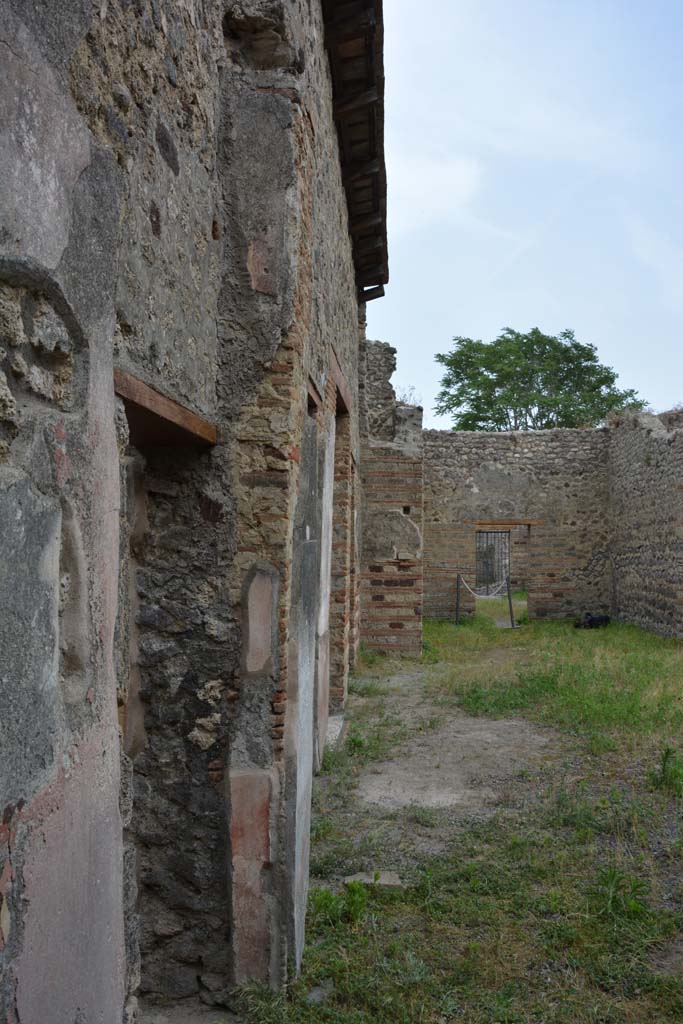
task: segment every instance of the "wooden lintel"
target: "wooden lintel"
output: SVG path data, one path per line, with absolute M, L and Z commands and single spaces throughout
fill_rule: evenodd
M 363 108 L 376 104 L 379 99 L 378 89 L 374 87 L 357 94 L 349 99 L 343 99 L 334 104 L 334 113 L 335 117 L 339 117 Z
M 350 414 L 352 407 L 352 397 L 351 390 L 341 368 L 335 349 L 331 345 L 331 374 L 336 386 L 337 392 L 337 403 L 338 409 Z
M 532 519 L 516 519 L 484 520 L 466 520 L 467 525 L 472 525 L 479 529 L 490 529 L 503 528 L 508 529 L 523 526 L 541 526 L 545 525 L 545 521 Z
M 216 426 L 201 416 L 157 391 L 141 380 L 120 369 L 114 369 L 114 391 L 124 401 L 132 444 L 137 445 L 211 446 L 218 442 L 218 432 Z
M 309 401 L 309 405 L 314 405 L 319 412 L 323 407 L 323 401 L 321 393 L 317 386 L 310 375 L 307 384 L 307 390 Z

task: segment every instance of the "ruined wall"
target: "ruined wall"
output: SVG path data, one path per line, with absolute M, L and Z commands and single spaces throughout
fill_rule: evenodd
M 622 416 L 610 432 L 610 509 L 611 551 L 614 578 L 612 600 L 613 612 L 621 619 L 644 627 L 665 636 L 683 636 L 683 426 L 679 412 L 658 417 L 639 414 Z
M 225 876 L 227 845 L 222 776 L 231 680 L 239 655 L 239 640 L 228 598 L 227 576 L 235 549 L 235 528 L 229 460 L 220 447 L 213 453 L 188 449 L 168 455 L 162 450 L 128 448 L 123 437 L 119 610 L 117 645 L 119 715 L 124 733 L 124 893 L 129 1011 L 135 1008 L 135 993 L 177 998 L 226 988 L 229 930 Z M 224 57 L 220 4 L 140 2 L 101 4 L 69 64 L 69 80 L 76 103 L 94 136 L 117 159 L 122 183 L 113 356 L 116 365 L 192 409 L 219 420 L 217 304 L 222 275 L 223 226 L 217 161 L 219 118 L 219 67 Z
M 118 0 L 97 5 L 96 14 L 69 65 L 71 87 L 77 105 L 95 136 L 116 158 L 123 172 L 124 186 L 116 293 L 117 323 L 114 354 L 117 364 L 173 397 L 203 412 L 214 411 L 217 336 L 216 303 L 220 280 L 221 231 L 220 192 L 216 171 L 219 77 L 216 69 L 222 57 L 221 4 L 204 0 L 170 3 L 159 0 Z
M 657 418 L 664 424 L 667 430 L 676 430 L 681 427 L 683 427 L 683 408 L 677 407 L 674 409 L 657 414 Z
M 90 7 L 82 3 L 30 4 L 3 1 L 0 5 L 0 512 L 0 699 L 3 710 L 0 720 L 0 1017 L 6 1022 L 121 1020 L 124 998 L 124 931 L 122 905 L 122 852 L 113 642 L 116 609 L 118 476 L 112 381 L 116 247 L 122 191 L 121 173 L 114 155 L 91 134 L 76 109 L 68 84 L 68 62 L 91 23 Z
M 230 730 L 228 786 L 233 880 L 231 902 L 235 978 L 242 980 L 254 975 L 277 982 L 285 977 L 288 961 L 297 964 L 302 951 L 308 874 L 310 771 L 326 714 L 329 625 L 317 598 L 329 585 L 321 575 L 334 531 L 333 492 L 338 383 L 349 395 L 349 457 L 358 447 L 356 380 L 358 306 L 332 112 L 332 99 L 319 5 L 272 5 L 270 21 L 248 16 L 237 4 L 224 23 L 229 60 L 223 74 L 223 117 L 219 163 L 223 184 L 230 252 L 219 304 L 220 341 L 228 374 L 220 388 L 235 414 L 229 429 L 234 440 L 238 539 L 232 599 L 239 602 L 238 584 L 257 571 L 261 596 L 243 604 L 243 667 Z M 273 642 L 251 671 L 244 663 L 245 640 L 266 604 L 274 610 Z M 258 807 L 258 836 L 253 836 L 254 807 Z M 309 585 L 301 590 L 303 570 Z
M 0 863 L 0 944 L 12 970 L 2 974 L 6 1006 L 27 1009 L 23 1019 L 117 1019 L 134 1015 L 137 989 L 154 1000 L 199 995 L 207 1002 L 224 1003 L 229 983 L 255 977 L 277 985 L 300 957 L 304 939 L 311 767 L 323 750 L 331 664 L 343 695 L 354 639 L 328 612 L 330 587 L 357 568 L 353 523 L 358 508 L 357 297 L 319 3 L 122 0 L 24 4 L 4 1 L 1 101 L 8 131 L 0 151 L 3 182 L 2 258 L 0 406 L 7 509 L 23 508 L 35 539 L 3 537 L 5 585 L 19 574 L 18 556 L 30 567 L 17 621 L 3 637 L 2 683 L 13 696 L 24 677 L 41 681 L 33 770 L 26 769 L 26 738 L 13 714 L 2 724 L 9 765 L 2 841 L 14 853 Z M 156 449 L 130 435 L 122 405 L 115 412 L 112 363 L 217 424 L 220 442 L 212 448 Z M 36 607 L 44 608 L 45 635 L 24 664 L 25 632 Z M 340 603 L 341 620 L 354 621 L 354 591 L 349 586 Z M 341 518 L 333 498 L 342 478 L 347 490 Z M 123 743 L 120 794 L 115 695 Z M 47 842 L 32 842 L 39 826 Z
M 529 592 L 529 614 L 533 617 L 564 617 L 587 611 L 595 613 L 609 610 L 611 590 L 609 550 L 609 433 L 605 430 L 558 430 L 535 433 L 496 433 L 425 431 L 425 614 L 437 618 L 455 618 L 456 576 L 461 572 L 472 587 L 475 579 L 475 536 L 478 528 L 513 531 L 518 524 L 529 526 L 526 556 Z M 463 594 L 463 611 L 473 611 L 473 597 Z M 513 577 L 519 569 L 512 564 Z
M 331 544 L 336 398 L 333 369 L 355 390 L 358 314 L 320 13 L 300 5 L 229 5 L 221 24 L 215 135 L 215 177 L 205 195 L 191 197 L 195 216 L 211 213 L 212 196 L 219 190 L 220 213 L 207 223 L 222 249 L 214 320 L 200 333 L 204 320 L 196 316 L 192 362 L 209 365 L 216 344 L 213 393 L 200 402 L 194 392 L 187 403 L 212 415 L 220 430 L 220 443 L 210 452 L 171 458 L 147 450 L 148 526 L 143 563 L 138 572 L 140 650 L 147 746 L 137 757 L 133 830 L 138 843 L 143 993 L 166 998 L 200 993 L 204 1001 L 224 1002 L 229 982 L 257 978 L 278 984 L 301 955 L 307 879 L 311 771 L 315 749 L 321 745 L 327 709 L 328 633 L 325 593 L 325 549 Z M 182 373 L 176 378 L 159 366 L 156 382 L 168 394 L 183 398 Z M 176 850 L 159 843 L 169 817 L 179 831 Z M 181 134 L 182 121 L 173 134 L 180 165 L 193 140 Z M 210 273 L 202 294 L 210 311 L 215 280 Z M 307 412 L 311 387 L 319 400 L 312 419 Z M 131 341 L 122 364 L 129 368 L 135 356 Z M 171 268 L 182 277 L 187 267 L 178 260 Z M 352 415 L 350 445 L 358 442 Z M 138 339 L 141 328 L 122 335 Z M 301 589 L 302 564 L 308 585 Z
M 362 395 L 362 417 L 365 434 L 361 458 L 363 485 L 363 536 L 361 592 L 361 641 L 369 648 L 393 653 L 419 656 L 422 650 L 423 528 L 423 476 L 422 409 L 398 403 L 389 382 L 396 365 L 396 350 L 383 342 L 368 342 L 363 346 Z

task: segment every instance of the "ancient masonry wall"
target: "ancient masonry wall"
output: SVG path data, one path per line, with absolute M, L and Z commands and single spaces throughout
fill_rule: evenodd
M 423 482 L 422 409 L 398 403 L 389 381 L 396 365 L 395 349 L 382 342 L 367 342 L 362 349 L 363 366 L 361 374 L 363 389 L 361 418 L 365 433 L 361 457 L 363 484 L 363 533 L 361 595 L 361 640 L 369 649 L 418 657 L 422 652 L 423 530 Z
M 8 503 L 2 521 L 17 521 L 17 536 L 3 537 L 4 587 L 26 582 L 9 628 L 2 627 L 2 684 L 9 713 L 2 721 L 4 819 L 0 831 L 0 939 L 2 1020 L 57 1020 L 134 1018 L 138 991 L 156 1000 L 199 995 L 207 1002 L 224 1003 L 230 983 L 254 977 L 278 985 L 302 954 L 308 868 L 308 822 L 312 768 L 321 755 L 329 700 L 342 701 L 357 639 L 359 474 L 357 363 L 359 315 L 320 6 L 316 3 L 127 0 L 89 5 L 70 0 L 49 6 L 0 0 L 3 52 L 2 121 L 0 220 L 1 492 Z M 113 364 L 217 424 L 220 442 L 211 448 L 151 448 L 132 433 L 112 387 Z M 36 607 L 44 608 L 39 643 L 33 628 Z M 123 738 L 120 778 L 117 723 Z M 24 173 L 29 152 L 36 174 Z
M 175 998 L 225 987 L 230 929 L 225 878 L 227 852 L 221 752 L 227 732 L 226 693 L 230 670 L 239 657 L 239 638 L 228 600 L 227 579 L 235 549 L 235 517 L 229 455 L 221 444 L 212 451 L 189 447 L 168 452 L 128 438 L 125 414 L 120 407 L 121 515 L 119 606 L 116 641 L 119 717 L 123 735 L 124 893 L 126 920 L 127 1013 L 133 1017 L 137 994 Z M 115 296 L 114 363 L 169 397 L 219 423 L 218 383 L 221 373 L 218 334 L 218 299 L 222 283 L 225 235 L 217 161 L 220 121 L 220 67 L 224 49 L 220 4 L 177 5 L 139 2 L 101 5 L 69 62 L 69 83 L 77 105 L 92 134 L 116 159 L 123 188 Z
M 613 578 L 612 609 L 619 618 L 666 636 L 683 637 L 683 418 L 679 412 L 656 417 L 643 414 L 623 416 L 610 433 L 610 519 Z
M 116 156 L 87 130 L 68 86 L 68 61 L 89 27 L 87 5 L 0 2 L 0 581 L 0 984 L 0 1018 L 4 1022 L 121 1020 L 125 994 L 124 924 L 122 898 L 122 833 L 119 809 L 119 753 L 113 652 L 117 597 L 119 487 L 112 368 L 117 242 L 123 188 Z
M 582 611 L 601 612 L 609 610 L 611 593 L 611 568 L 609 556 L 609 433 L 605 430 L 558 430 L 536 433 L 481 433 L 430 431 L 424 432 L 425 474 L 425 614 L 435 618 L 455 618 L 456 576 L 460 572 L 472 587 L 475 582 L 475 547 L 477 530 L 511 531 L 511 570 L 513 577 L 527 576 L 529 591 L 529 614 L 533 617 L 565 617 Z M 462 596 L 462 611 L 473 611 L 474 599 L 466 592 Z M 514 561 L 522 547 L 522 566 Z M 527 538 L 520 544 L 519 532 Z
M 304 938 L 312 767 L 321 756 L 328 705 L 331 624 L 329 616 L 335 530 L 344 528 L 334 504 L 335 478 L 358 452 L 357 393 L 358 307 L 332 109 L 332 98 L 319 4 L 282 4 L 282 23 L 264 27 L 260 17 L 231 16 L 225 29 L 234 60 L 224 76 L 223 179 L 233 249 L 218 309 L 226 356 L 225 396 L 237 414 L 234 421 L 237 548 L 230 600 L 241 607 L 242 661 L 239 683 L 233 689 L 226 785 L 230 808 L 232 976 L 241 981 L 255 975 L 279 984 L 300 960 Z M 267 372 L 256 386 L 250 383 L 253 362 Z M 273 52 L 273 30 L 281 39 Z M 244 348 L 245 326 L 251 344 Z M 232 279 L 237 266 L 242 280 Z

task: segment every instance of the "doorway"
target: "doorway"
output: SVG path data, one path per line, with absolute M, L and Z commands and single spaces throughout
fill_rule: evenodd
M 527 593 L 519 584 L 512 564 L 513 542 L 510 529 L 476 530 L 475 541 L 475 615 L 486 618 L 501 628 L 509 628 L 527 619 Z M 513 583 L 517 583 L 516 589 L 512 589 Z

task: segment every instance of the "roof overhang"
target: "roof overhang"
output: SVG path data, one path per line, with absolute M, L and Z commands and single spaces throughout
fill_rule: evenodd
M 347 199 L 349 223 L 359 300 L 365 302 L 384 295 L 384 285 L 389 281 L 387 234 L 387 184 L 384 150 L 384 85 L 382 0 L 323 0 L 326 40 L 332 76 L 335 121 L 338 135 L 342 177 Z

